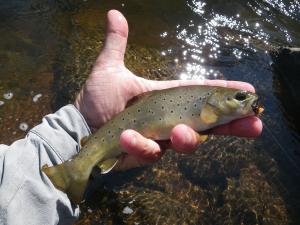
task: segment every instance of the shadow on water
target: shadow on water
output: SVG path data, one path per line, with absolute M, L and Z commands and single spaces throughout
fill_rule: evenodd
M 25 135 L 19 128 L 20 123 L 25 122 L 31 127 L 38 123 L 42 116 L 72 101 L 87 77 L 93 63 L 103 44 L 105 27 L 105 14 L 108 9 L 114 8 L 123 12 L 128 20 L 130 28 L 129 43 L 125 59 L 127 67 L 135 73 L 149 79 L 191 79 L 220 78 L 245 81 L 253 84 L 258 92 L 264 99 L 265 111 L 262 117 L 265 126 L 262 136 L 254 140 L 231 137 L 213 136 L 194 155 L 177 155 L 169 151 L 161 161 L 152 166 L 122 173 L 115 173 L 92 180 L 87 195 L 87 201 L 81 205 L 82 214 L 77 224 L 299 224 L 300 186 L 299 130 L 294 129 L 291 118 L 297 108 L 290 107 L 289 89 L 274 70 L 269 52 L 275 50 L 280 46 L 300 46 L 300 4 L 297 0 L 291 1 L 243 1 L 231 0 L 226 2 L 217 0 L 209 1 L 184 0 L 176 1 L 147 1 L 129 0 L 125 2 L 116 0 L 104 1 L 60 1 L 56 0 L 32 1 L 7 1 L 0 2 L 0 30 L 2 34 L 0 38 L 0 101 L 4 102 L 0 107 L 0 143 L 9 143 Z M 13 92 L 13 98 L 9 100 L 1 96 Z M 32 101 L 37 94 L 43 94 L 37 101 Z

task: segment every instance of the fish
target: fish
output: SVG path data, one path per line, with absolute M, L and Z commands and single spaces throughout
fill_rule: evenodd
M 102 174 L 107 173 L 112 170 L 123 153 L 119 140 L 122 132 L 127 129 L 132 129 L 153 140 L 169 140 L 171 129 L 178 124 L 186 124 L 198 132 L 202 132 L 217 126 L 228 123 L 234 120 L 258 114 L 262 112 L 263 108 L 259 105 L 257 94 L 243 90 L 212 86 L 207 86 L 193 85 L 191 86 L 184 86 L 147 92 L 135 97 L 125 109 L 118 114 L 85 140 L 80 152 L 72 159 L 61 164 L 50 167 L 46 165 L 42 166 L 42 171 L 46 174 L 56 188 L 66 193 L 71 201 L 75 203 L 81 203 L 91 173 L 94 167 L 100 168 Z

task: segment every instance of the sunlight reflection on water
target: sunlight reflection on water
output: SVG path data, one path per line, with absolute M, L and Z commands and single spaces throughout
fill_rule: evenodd
M 181 49 L 175 53 L 181 57 L 178 60 L 182 62 L 184 66 L 182 73 L 178 76 L 182 79 L 195 79 L 218 78 L 219 72 L 217 68 L 206 68 L 209 66 L 221 61 L 225 51 L 225 55 L 230 52 L 231 61 L 239 61 L 246 57 L 251 53 L 256 53 L 258 45 L 264 46 L 266 54 L 271 47 L 272 38 L 266 27 L 272 25 L 271 29 L 278 32 L 285 38 L 288 43 L 292 43 L 292 38 L 288 31 L 284 26 L 274 23 L 276 14 L 272 10 L 278 10 L 288 16 L 294 16 L 300 9 L 300 3 L 296 0 L 287 4 L 278 0 L 274 1 L 266 0 L 261 2 L 253 1 L 246 3 L 247 7 L 260 17 L 254 18 L 237 13 L 231 16 L 227 13 L 226 15 L 211 9 L 207 10 L 209 2 L 193 0 L 187 2 L 187 6 L 196 14 L 196 20 L 190 20 L 187 24 L 183 22 L 176 26 L 176 38 L 183 43 Z M 172 55 L 174 51 L 170 50 L 161 52 L 163 56 Z M 168 31 L 161 32 L 161 38 L 168 38 Z

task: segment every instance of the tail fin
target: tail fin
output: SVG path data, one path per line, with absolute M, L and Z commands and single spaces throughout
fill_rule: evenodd
M 78 167 L 73 161 L 68 161 L 61 164 L 51 167 L 49 167 L 46 165 L 43 166 L 42 170 L 48 177 L 51 181 L 55 187 L 66 193 L 73 203 L 79 204 L 82 200 L 85 189 L 86 188 L 91 169 L 86 169 L 90 171 L 84 171 L 83 172 L 82 167 Z

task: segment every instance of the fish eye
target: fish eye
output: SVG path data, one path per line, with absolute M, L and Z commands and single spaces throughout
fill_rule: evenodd
M 240 92 L 236 93 L 236 94 L 234 98 L 239 101 L 244 101 L 247 97 L 247 96 L 246 92 Z

